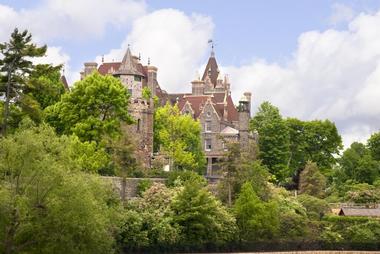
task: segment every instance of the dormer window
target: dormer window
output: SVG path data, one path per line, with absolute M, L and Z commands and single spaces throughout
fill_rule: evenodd
M 206 113 L 207 117 L 211 117 L 211 112 L 209 111 Z
M 134 76 L 134 81 L 142 82 L 141 81 L 141 76 L 136 76 L 138 75 Z

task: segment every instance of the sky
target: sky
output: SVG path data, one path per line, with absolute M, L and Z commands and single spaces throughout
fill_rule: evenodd
M 36 43 L 48 45 L 47 56 L 38 61 L 42 63 L 64 64 L 66 76 L 71 84 L 78 80 L 84 61 L 100 61 L 103 55 L 106 61 L 120 61 L 129 43 L 134 54 L 141 54 L 143 65 L 150 58 L 151 64 L 158 67 L 158 80 L 162 88 L 170 92 L 189 92 L 191 88 L 190 82 L 198 72 L 202 72 L 210 53 L 209 38 L 214 41 L 217 60 L 222 73 L 229 76 L 235 103 L 244 92 L 249 91 L 253 93 L 252 109 L 254 113 L 263 101 L 269 101 L 280 109 L 283 116 L 300 118 L 304 120 L 329 119 L 335 122 L 346 146 L 355 141 L 365 142 L 370 135 L 380 130 L 380 39 L 380 0 L 320 0 L 316 1 L 308 0 L 225 1 L 209 0 L 176 1 L 172 0 L 106 0 L 0 0 L 0 42 L 7 41 L 13 28 L 27 29 L 31 32 Z

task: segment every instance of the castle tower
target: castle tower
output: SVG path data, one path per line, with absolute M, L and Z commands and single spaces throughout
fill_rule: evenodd
M 246 92 L 242 98 L 240 99 L 238 108 L 239 122 L 239 139 L 242 150 L 244 150 L 248 149 L 249 141 L 249 133 L 250 113 L 251 98 L 251 94 L 250 92 Z
M 149 65 L 146 67 L 147 75 L 147 87 L 150 89 L 152 97 L 156 96 L 156 92 L 157 76 L 157 67 Z
M 154 106 L 152 100 L 147 100 L 142 97 L 142 91 L 144 83 L 150 89 L 153 96 L 155 91 L 157 68 L 149 65 L 147 68 L 148 78 L 142 72 L 143 67 L 139 63 L 137 57 L 133 57 L 129 46 L 118 69 L 113 75 L 119 77 L 124 86 L 127 88 L 131 95 L 131 101 L 129 107 L 129 112 L 135 122 L 132 126 L 129 126 L 129 130 L 137 140 L 138 144 L 138 149 L 143 153 L 143 157 L 145 160 L 145 165 L 150 168 L 150 161 L 153 151 L 153 114 Z
M 81 80 L 85 77 L 89 75 L 94 71 L 97 70 L 97 63 L 95 62 L 88 62 L 84 63 L 84 71 L 80 73 L 81 75 Z

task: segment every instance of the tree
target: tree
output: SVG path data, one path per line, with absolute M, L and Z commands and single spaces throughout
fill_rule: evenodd
M 309 218 L 317 220 L 320 220 L 330 209 L 328 204 L 325 200 L 312 196 L 305 194 L 303 194 L 297 197 L 299 201 L 306 209 L 307 214 Z
M 339 153 L 339 151 L 342 147 L 342 140 L 334 123 L 328 120 L 320 121 L 322 120 L 303 121 L 293 118 L 289 118 L 285 120 L 288 127 L 290 136 L 290 156 L 288 164 L 292 171 L 294 172 L 305 167 L 307 161 L 314 161 L 323 170 L 331 169 L 336 162 L 336 157 Z
M 283 184 L 287 178 L 291 176 L 287 166 L 289 158 L 289 148 L 290 144 L 289 137 L 289 132 L 285 122 L 280 115 L 279 109 L 268 102 L 263 102 L 260 106 L 258 111 L 255 116 L 251 121 L 251 129 L 258 132 L 259 136 L 259 158 L 262 159 L 264 165 L 268 166 L 271 173 L 276 176 L 277 180 Z
M 380 175 L 380 162 L 374 160 L 369 149 L 362 143 L 355 142 L 351 144 L 350 148 L 346 149 L 343 154 L 339 161 L 340 167 L 341 165 L 343 175 L 340 177 L 344 179 L 337 179 L 344 182 L 349 179 L 356 181 L 360 183 L 367 183 L 372 184 L 375 179 Z
M 57 137 L 52 129 L 46 126 L 22 128 L 14 134 L 0 140 L 0 253 L 108 253 L 112 251 L 113 241 L 113 231 L 117 225 L 117 218 L 115 212 L 118 207 L 118 202 L 113 193 L 97 176 L 85 173 L 68 151 L 69 143 L 66 137 Z
M 169 206 L 179 190 L 177 189 L 170 189 L 161 184 L 155 183 L 142 194 L 142 197 L 134 201 L 129 209 L 125 213 L 125 217 L 122 224 L 119 241 L 123 249 L 129 250 L 129 251 L 145 249 L 155 249 L 172 245 L 174 245 L 179 241 L 180 235 L 180 231 L 178 225 L 173 220 L 173 213 Z
M 29 96 L 38 103 L 41 110 L 60 101 L 61 97 L 65 92 L 65 87 L 61 80 L 61 71 L 62 67 L 61 65 L 55 66 L 44 64 L 37 64 L 30 74 L 28 81 L 25 88 L 24 93 Z
M 171 208 L 173 212 L 173 219 L 174 223 L 178 224 L 182 235 L 181 240 L 182 246 L 195 247 L 200 247 L 207 244 L 220 245 L 224 244 L 233 239 L 236 227 L 234 218 L 218 200 L 209 192 L 205 188 L 195 184 L 187 183 L 180 192 L 176 195 L 171 204 Z
M 326 186 L 326 179 L 322 173 L 319 170 L 315 162 L 308 162 L 307 163 L 303 171 L 301 172 L 299 182 L 299 190 L 300 194 L 306 194 L 317 197 L 323 197 Z
M 198 121 L 194 120 L 190 115 L 181 115 L 181 114 L 177 106 L 171 106 L 169 103 L 164 106 L 157 109 L 154 116 L 154 139 L 155 151 L 160 151 L 163 153 L 168 155 L 172 162 L 172 165 L 175 170 L 194 170 L 200 172 L 203 170 L 205 163 L 204 154 L 202 148 L 200 135 L 201 131 L 201 127 Z
M 46 119 L 48 123 L 55 127 L 58 133 L 63 134 L 74 134 L 78 136 L 81 141 L 94 141 L 99 143 L 104 140 L 105 136 L 115 137 L 119 135 L 121 131 L 121 123 L 132 123 L 131 117 L 128 113 L 129 96 L 127 91 L 119 80 L 109 75 L 103 76 L 95 72 L 82 80 L 77 82 L 70 93 L 63 95 L 61 101 L 53 105 L 46 108 Z
M 278 232 L 279 227 L 278 212 L 278 208 L 275 202 L 264 202 L 260 200 L 254 191 L 251 183 L 247 182 L 243 184 L 243 186 L 234 206 L 234 210 L 239 231 L 239 236 L 240 240 L 245 242 L 254 241 L 260 241 L 274 239 Z
M 269 194 L 268 181 L 270 181 L 272 177 L 265 165 L 262 165 L 261 161 L 257 160 L 255 156 L 252 156 L 252 153 L 246 153 L 241 151 L 240 143 L 230 143 L 224 157 L 221 159 L 220 166 L 224 173 L 224 177 L 219 181 L 218 188 L 218 193 L 222 201 L 225 201 L 230 207 L 240 191 L 242 185 L 246 182 L 251 182 L 255 192 L 262 200 L 269 200 Z M 251 148 L 248 150 L 255 151 L 255 145 L 251 143 Z
M 373 134 L 372 134 L 370 138 L 369 138 L 367 142 L 369 150 L 370 150 L 372 157 L 375 160 L 380 161 L 380 132 L 378 132 Z
M 4 137 L 7 133 L 8 121 L 10 113 L 10 108 L 11 104 L 17 102 L 25 105 L 27 99 L 23 97 L 23 92 L 26 82 L 26 76 L 31 73 L 34 67 L 31 59 L 35 57 L 40 57 L 44 55 L 47 48 L 46 46 L 38 47 L 32 43 L 32 37 L 27 30 L 20 33 L 16 27 L 11 35 L 10 42 L 0 43 L 0 52 L 3 57 L 0 60 L 0 73 L 5 74 L 3 77 L 1 74 L 0 90 L 0 94 L 5 95 L 4 112 L 2 127 L 1 131 Z

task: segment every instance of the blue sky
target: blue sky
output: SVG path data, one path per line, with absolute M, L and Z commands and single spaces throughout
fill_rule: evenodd
M 26 28 L 31 31 L 37 43 L 47 43 L 49 47 L 48 55 L 43 61 L 55 64 L 65 64 L 66 76 L 74 83 L 85 61 L 100 61 L 102 54 L 107 61 L 119 61 L 129 43 L 134 54 L 141 53 L 144 64 L 150 56 L 152 64 L 159 68 L 158 78 L 162 87 L 170 92 L 188 92 L 195 73 L 202 70 L 210 51 L 207 40 L 212 38 L 216 44 L 216 56 L 222 72 L 230 76 L 235 102 L 245 90 L 253 93 L 253 112 L 263 101 L 268 100 L 279 107 L 284 116 L 295 117 L 307 120 L 328 118 L 335 121 L 347 145 L 354 141 L 365 141 L 370 134 L 380 129 L 380 108 L 378 104 L 380 91 L 380 0 L 320 0 L 316 1 L 306 0 L 227 1 L 207 0 L 178 1 L 170 0 L 106 0 L 0 0 L 0 41 L 5 41 L 14 27 Z
M 245 63 L 253 58 L 262 58 L 273 61 L 281 62 L 286 60 L 296 48 L 298 36 L 304 31 L 315 30 L 324 30 L 332 27 L 342 28 L 345 24 L 332 25 L 329 19 L 334 13 L 333 5 L 339 3 L 349 6 L 356 12 L 367 10 L 377 10 L 380 6 L 380 0 L 358 0 L 338 1 L 326 0 L 310 1 L 293 0 L 283 1 L 279 0 L 253 1 L 242 0 L 238 1 L 198 0 L 187 1 L 173 0 L 169 1 L 165 0 L 147 0 L 146 5 L 149 12 L 161 9 L 170 8 L 177 9 L 189 15 L 196 13 L 210 16 L 215 26 L 213 39 L 217 43 L 216 48 L 220 64 L 229 65 L 239 65 Z M 86 40 L 71 38 L 56 38 L 45 42 L 62 46 L 71 57 L 71 65 L 76 68 L 81 66 L 84 61 L 94 58 L 94 56 L 108 52 L 112 48 L 118 47 L 130 29 L 129 25 L 119 28 L 109 26 L 104 36 L 100 38 L 90 38 Z M 17 10 L 28 9 L 43 5 L 45 1 L 15 0 L 0 0 L 0 4 L 7 5 Z

